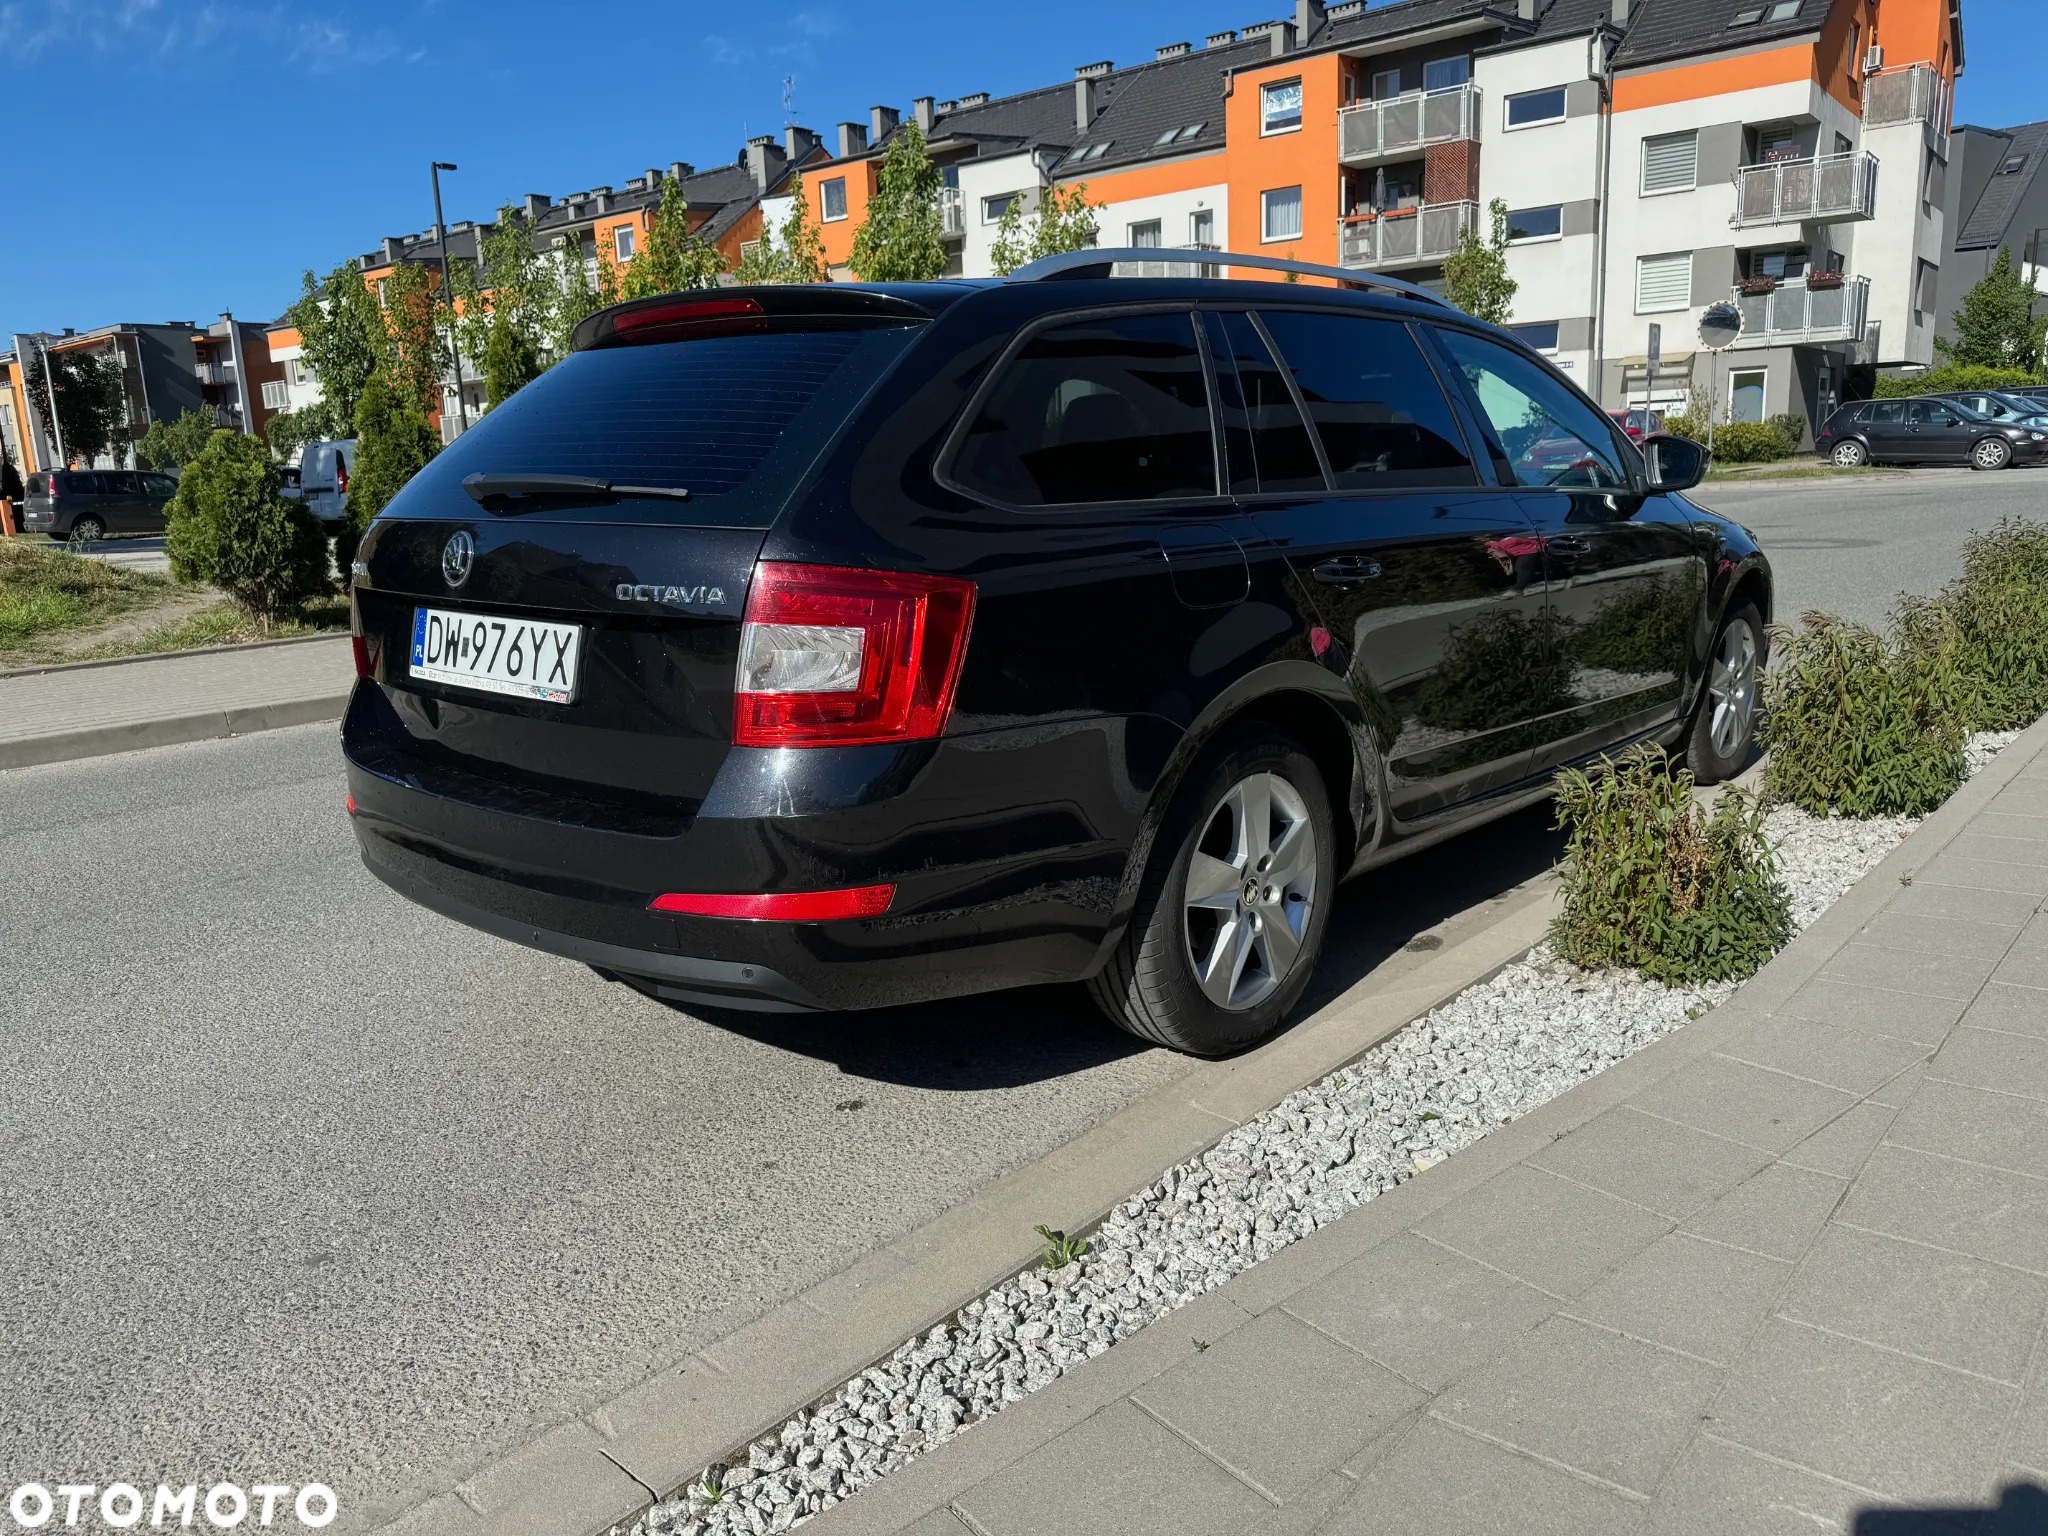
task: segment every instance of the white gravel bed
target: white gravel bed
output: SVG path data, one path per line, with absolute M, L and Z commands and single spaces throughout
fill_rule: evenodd
M 1111 1347 L 1114 1343 L 1699 1016 L 1736 990 L 1733 983 L 1674 989 L 1625 971 L 1587 972 L 1560 960 L 1545 943 L 1489 980 L 1472 986 L 1339 1072 L 1303 1089 L 1114 1208 L 1080 1262 L 1011 1279 L 753 1446 L 739 1465 L 709 1469 L 705 1480 L 635 1523 L 629 1536 L 703 1536 L 784 1531 Z M 1898 844 L 1919 818 L 1854 821 L 1779 807 L 1764 825 L 1802 930 Z M 2019 733 L 1973 737 L 1971 772 Z

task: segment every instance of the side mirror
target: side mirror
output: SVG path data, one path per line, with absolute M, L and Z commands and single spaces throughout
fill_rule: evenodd
M 1646 438 L 1641 445 L 1646 464 L 1648 489 L 1656 493 L 1680 492 L 1695 487 L 1704 479 L 1709 458 L 1704 446 L 1689 439 L 1672 435 L 1657 434 Z

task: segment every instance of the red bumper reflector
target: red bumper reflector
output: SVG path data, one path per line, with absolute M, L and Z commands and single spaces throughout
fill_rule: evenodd
M 347 813 L 351 816 L 356 815 L 356 806 L 352 794 L 349 794 L 346 800 L 346 807 Z
M 360 678 L 370 678 L 374 672 L 374 660 L 372 656 L 368 639 L 360 634 L 351 635 L 353 655 L 356 675 Z
M 656 897 L 650 905 L 651 910 L 686 915 L 751 920 L 826 921 L 877 917 L 888 909 L 896 887 L 887 884 L 842 890 L 788 893 L 718 894 L 669 893 Z

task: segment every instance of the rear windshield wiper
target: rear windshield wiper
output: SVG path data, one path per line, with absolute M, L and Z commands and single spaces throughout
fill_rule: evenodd
M 498 473 L 476 472 L 465 477 L 461 483 L 468 494 L 480 504 L 499 498 L 530 498 L 619 497 L 636 496 L 686 500 L 691 496 L 687 488 L 621 484 L 595 477 L 539 473 L 502 472 Z

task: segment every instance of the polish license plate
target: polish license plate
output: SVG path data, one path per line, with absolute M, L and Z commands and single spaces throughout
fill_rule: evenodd
M 410 676 L 457 687 L 561 704 L 573 702 L 583 628 L 576 626 L 421 608 L 416 609 L 409 670 Z

